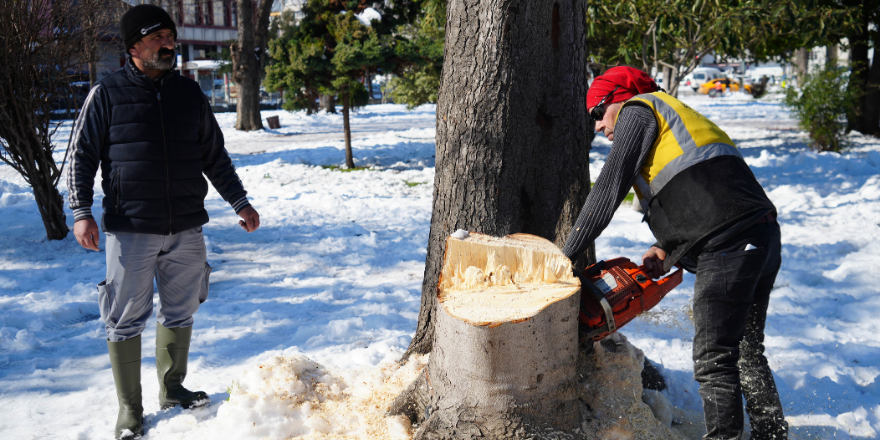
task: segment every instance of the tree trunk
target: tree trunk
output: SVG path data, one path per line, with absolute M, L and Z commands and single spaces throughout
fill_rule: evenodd
M 233 65 L 233 78 L 238 87 L 237 114 L 236 129 L 244 131 L 258 130 L 263 128 L 260 110 L 260 87 L 262 71 L 262 61 L 267 39 L 269 14 L 271 10 L 271 0 L 265 0 L 260 3 L 255 24 L 252 0 L 236 0 L 239 15 L 238 24 L 238 41 L 230 46 Z
M 307 115 L 311 115 L 315 113 L 319 110 L 318 103 L 317 105 L 316 100 L 320 99 L 320 97 L 316 91 L 311 88 L 306 88 L 305 94 L 307 98 L 307 102 L 306 113 Z
M 353 154 L 351 145 L 351 141 L 350 118 L 349 114 L 350 106 L 350 98 L 348 92 L 342 93 L 343 105 L 343 117 L 344 133 L 345 147 L 346 165 L 349 169 L 353 169 L 355 166 L 353 158 Z
M 549 2 L 541 0 L 502 0 L 491 2 L 472 0 L 453 0 L 447 4 L 446 43 L 437 112 L 436 161 L 432 215 L 417 331 L 403 359 L 414 353 L 431 352 L 438 283 L 447 235 L 458 229 L 475 230 L 495 236 L 524 232 L 545 238 L 562 246 L 589 192 L 589 151 L 592 138 L 584 103 L 587 81 L 585 57 L 585 0 L 566 2 Z M 576 261 L 580 267 L 593 259 L 592 249 Z
M 825 51 L 826 63 L 832 63 L 837 66 L 838 61 L 839 53 L 837 44 L 832 44 L 825 47 Z
M 372 77 L 370 73 L 366 71 L 364 78 L 365 84 L 368 94 L 368 102 L 374 101 L 373 100 L 374 96 L 373 94 Z
M 97 48 L 98 42 L 98 36 L 96 33 L 91 41 L 87 41 L 87 54 L 89 75 L 90 89 L 94 86 L 98 79 L 98 74 L 97 70 L 98 62 L 98 52 Z
M 880 137 L 880 32 L 875 33 L 873 59 L 866 88 L 866 93 L 864 101 L 863 120 L 865 127 L 865 134 L 871 134 L 876 137 Z
M 530 438 L 555 432 L 571 432 L 580 426 L 581 418 L 577 392 L 579 281 L 573 276 L 570 262 L 553 243 L 534 235 L 518 234 L 499 239 L 479 233 L 462 238 L 449 237 L 438 290 L 437 317 L 433 351 L 426 369 L 426 388 L 417 382 L 420 391 L 401 394 L 389 412 L 405 414 L 420 427 L 413 439 Z
M 796 70 L 798 79 L 798 86 L 801 87 L 805 80 L 805 76 L 810 72 L 808 72 L 809 62 L 809 57 L 810 51 L 805 48 L 800 48 L 796 50 L 795 55 Z
M 52 153 L 52 149 L 48 140 L 42 141 L 33 137 L 21 139 L 17 155 L 25 160 L 21 160 L 21 174 L 32 187 L 36 203 L 49 240 L 63 240 L 67 235 L 69 230 L 66 224 L 66 217 L 63 209 L 64 201 L 57 188 L 57 178 L 60 171 L 56 166 Z
M 90 88 L 94 87 L 94 86 L 98 79 L 97 76 L 97 62 L 91 60 L 88 64 L 89 74 Z
M 856 96 L 860 97 L 857 101 L 855 108 L 851 114 L 847 115 L 847 131 L 852 130 L 858 131 L 864 134 L 873 134 L 866 125 L 864 112 L 867 96 L 864 92 L 869 79 L 869 75 L 870 61 L 868 57 L 870 32 L 869 27 L 869 18 L 865 13 L 869 13 L 866 6 L 863 11 L 862 23 L 857 34 L 849 36 L 849 41 L 851 45 L 851 56 L 850 60 L 851 72 L 848 89 L 856 89 Z
M 663 87 L 669 94 L 673 96 L 677 96 L 678 83 L 678 79 L 676 73 L 676 69 L 671 68 L 667 66 L 663 68 Z
M 321 105 L 327 113 L 336 113 L 336 103 L 334 95 L 322 95 L 320 99 L 321 101 Z
M 57 188 L 53 183 L 49 176 L 40 176 L 40 178 L 32 180 L 31 183 L 38 208 L 49 240 L 61 240 L 65 238 L 69 231 L 66 222 L 66 217 L 63 209 L 64 201 Z

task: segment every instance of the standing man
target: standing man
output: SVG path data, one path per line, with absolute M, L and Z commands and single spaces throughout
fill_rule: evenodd
M 106 252 L 107 278 L 98 285 L 101 316 L 106 326 L 108 346 L 119 405 L 115 434 L 117 439 L 134 439 L 143 434 L 143 412 L 140 381 L 141 335 L 152 312 L 154 278 L 160 295 L 157 314 L 156 363 L 160 387 L 159 402 L 163 409 L 174 407 L 192 408 L 210 403 L 206 393 L 183 388 L 194 314 L 207 296 L 209 270 L 201 226 L 209 221 L 204 202 L 208 189 L 203 173 L 241 218 L 240 225 L 249 233 L 259 228 L 259 215 L 247 201 L 247 194 L 224 147 L 223 135 L 198 84 L 174 71 L 176 28 L 170 16 L 161 7 L 140 4 L 129 9 L 121 18 L 121 33 L 128 56 L 125 67 L 98 82 L 90 92 L 76 125 L 68 180 L 69 204 L 75 216 L 74 235 L 83 248 L 99 251 L 99 231 L 91 212 L 94 178 L 99 166 L 102 172 L 103 206 L 102 227 L 107 236 Z
M 769 298 L 780 264 L 780 232 L 775 208 L 727 134 L 715 124 L 680 101 L 663 92 L 645 72 L 629 67 L 615 67 L 595 79 L 587 93 L 587 106 L 597 132 L 602 132 L 613 143 L 605 164 L 562 251 L 574 260 L 604 231 L 630 187 L 634 187 L 645 213 L 645 218 L 658 242 L 643 256 L 643 264 L 654 278 L 661 276 L 677 262 L 696 275 L 693 310 L 696 331 L 693 345 L 694 375 L 701 388 L 708 439 L 739 439 L 743 431 L 742 398 L 744 394 L 754 440 L 786 440 L 788 431 L 774 379 L 763 352 L 764 330 Z

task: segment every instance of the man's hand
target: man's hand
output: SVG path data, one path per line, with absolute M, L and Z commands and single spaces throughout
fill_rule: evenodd
M 99 230 L 96 221 L 92 218 L 77 220 L 74 225 L 74 234 L 77 241 L 83 248 L 97 251 L 101 251 L 98 247 L 100 238 L 99 237 Z
M 258 229 L 260 225 L 260 221 L 258 212 L 251 206 L 247 206 L 241 210 L 238 214 L 243 220 L 239 220 L 239 225 L 249 233 L 254 231 Z
M 665 251 L 653 245 L 643 256 L 643 265 L 647 274 L 655 279 L 664 275 L 663 262 L 666 259 L 667 255 Z

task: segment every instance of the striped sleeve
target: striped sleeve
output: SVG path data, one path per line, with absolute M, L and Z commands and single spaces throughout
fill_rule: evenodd
M 202 119 L 199 130 L 199 139 L 202 149 L 203 172 L 224 200 L 231 204 L 236 214 L 249 205 L 246 192 L 226 149 L 222 131 L 215 118 L 206 96 L 202 95 Z
M 243 209 L 248 206 L 250 206 L 250 204 L 246 196 L 244 196 L 239 199 L 235 201 L 231 202 L 231 204 L 236 214 L 240 212 Z
M 571 259 L 575 259 L 594 241 L 609 224 L 616 210 L 634 183 L 641 166 L 650 151 L 657 136 L 657 121 L 652 111 L 643 105 L 628 105 L 621 110 L 614 131 L 614 140 L 605 164 L 588 196 L 584 206 L 563 247 L 562 252 Z
M 91 210 L 94 192 L 94 181 L 100 162 L 100 157 L 107 126 L 107 120 L 105 111 L 104 90 L 101 83 L 92 88 L 85 101 L 81 112 L 73 127 L 74 131 L 69 154 L 70 161 L 67 178 L 69 207 L 73 210 L 75 221 L 92 217 Z

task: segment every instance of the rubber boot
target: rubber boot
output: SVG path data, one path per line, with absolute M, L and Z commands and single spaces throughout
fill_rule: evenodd
M 186 376 L 187 370 L 188 354 L 192 331 L 192 327 L 176 328 L 167 328 L 157 322 L 156 349 L 156 365 L 160 388 L 159 395 L 159 402 L 162 409 L 168 409 L 179 405 L 186 409 L 202 406 L 210 403 L 209 397 L 202 391 L 191 391 L 184 388 L 182 384 Z
M 107 342 L 117 394 L 119 409 L 115 431 L 115 438 L 128 440 L 139 438 L 143 433 L 143 417 L 142 392 L 140 380 L 141 362 L 141 336 L 118 342 Z

